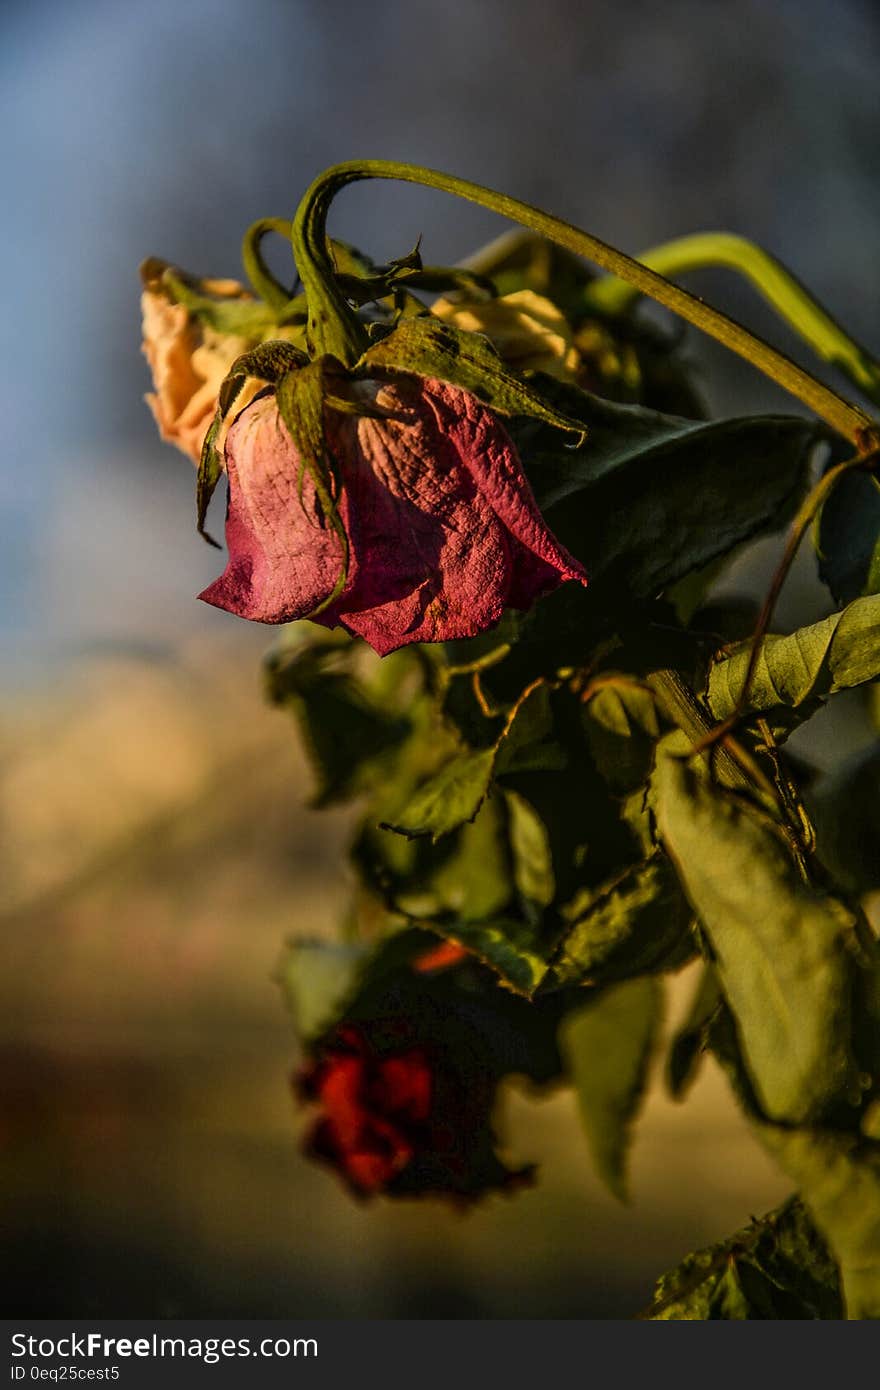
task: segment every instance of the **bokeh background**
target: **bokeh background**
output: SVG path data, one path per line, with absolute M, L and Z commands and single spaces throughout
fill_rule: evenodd
M 670 0 L 662 5 L 634 0 L 374 0 L 369 6 L 325 0 L 6 1 L 0 20 L 0 113 L 4 169 L 0 237 L 3 297 L 0 619 L 3 647 L 0 795 L 3 977 L 0 991 L 6 1244 L 17 1276 L 7 1315 L 628 1316 L 647 1300 L 653 1276 L 695 1245 L 718 1238 L 783 1196 L 786 1186 L 756 1149 L 710 1067 L 684 1108 L 654 1089 L 634 1152 L 633 1207 L 617 1207 L 592 1178 L 569 1096 L 506 1097 L 504 1121 L 517 1157 L 541 1161 L 544 1181 L 532 1192 L 458 1216 L 432 1206 L 357 1205 L 298 1154 L 299 1124 L 287 1086 L 295 1045 L 272 975 L 286 935 L 330 930 L 345 900 L 345 817 L 304 810 L 309 781 L 290 726 L 260 702 L 259 659 L 271 636 L 194 601 L 218 562 L 194 534 L 191 465 L 158 441 L 142 397 L 149 384 L 140 352 L 137 263 L 151 253 L 204 274 L 237 274 L 240 232 L 259 215 L 287 215 L 320 168 L 356 156 L 399 158 L 448 169 L 542 204 L 631 251 L 689 230 L 722 227 L 748 234 L 784 258 L 859 338 L 880 350 L 879 10 L 871 0 Z M 382 259 L 408 250 L 421 232 L 431 261 L 453 262 L 504 229 L 491 215 L 423 190 L 379 184 L 347 190 L 335 207 L 333 229 Z M 784 404 L 750 369 L 694 341 L 707 395 L 718 408 L 750 410 Z M 791 349 L 795 345 L 748 292 L 724 275 L 705 274 L 697 288 Z M 857 698 L 839 719 L 817 721 L 812 752 L 829 762 L 868 736 Z M 803 621 L 828 608 L 806 565 L 782 602 L 782 621 Z M 772 559 L 766 542 L 730 582 L 758 587 Z

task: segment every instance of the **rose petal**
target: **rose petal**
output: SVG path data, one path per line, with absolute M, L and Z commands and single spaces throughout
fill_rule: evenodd
M 495 415 L 470 394 L 440 381 L 401 375 L 392 382 L 364 381 L 355 387 L 372 413 L 356 415 L 327 410 L 326 437 L 342 476 L 340 515 L 349 540 L 349 568 L 344 593 L 315 619 L 329 627 L 341 623 L 383 655 L 409 642 L 436 642 L 473 636 L 495 625 L 507 606 L 524 607 L 568 579 L 586 583 L 585 569 L 553 537 L 539 511 L 512 442 Z M 331 528 L 318 528 L 313 516 L 314 490 L 308 476 L 298 497 L 299 459 L 272 396 L 249 405 L 229 432 L 226 448 L 230 495 L 226 532 L 230 558 L 225 573 L 199 597 L 254 621 L 278 623 L 309 615 L 331 594 L 339 576 L 341 560 L 338 538 Z
M 472 395 L 440 381 L 402 377 L 393 384 L 373 383 L 375 405 L 394 414 L 389 419 L 343 416 L 334 428 L 334 449 L 344 463 L 345 517 L 353 553 L 359 558 L 358 578 L 323 620 L 339 619 L 382 654 L 411 641 L 435 642 L 472 636 L 495 625 L 507 605 L 523 607 L 568 578 L 586 582 L 584 568 L 554 539 L 541 516 L 511 440 L 496 417 Z
M 299 458 L 272 396 L 260 398 L 243 412 L 230 430 L 225 447 L 230 498 L 225 531 L 230 560 L 223 574 L 198 596 L 204 601 L 246 618 L 266 623 L 282 623 L 308 615 L 333 592 L 342 564 L 340 541 L 333 528 L 319 526 L 314 515 L 314 487 L 307 474 L 303 481 L 302 498 L 298 495 Z

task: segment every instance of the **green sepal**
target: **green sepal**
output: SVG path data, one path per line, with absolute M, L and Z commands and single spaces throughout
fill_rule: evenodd
M 368 349 L 356 367 L 363 375 L 375 371 L 400 371 L 444 381 L 472 393 L 493 410 L 503 415 L 530 418 L 575 435 L 577 444 L 586 437 L 586 427 L 570 416 L 555 408 L 540 392 L 508 370 L 488 339 L 479 334 L 464 331 L 430 316 L 402 319 L 388 335 Z
M 338 486 L 333 474 L 325 443 L 324 417 L 325 395 L 325 376 L 328 370 L 338 369 L 339 364 L 331 357 L 324 356 L 283 374 L 276 385 L 276 399 L 280 415 L 289 432 L 300 461 L 298 488 L 301 497 L 304 478 L 308 474 L 314 487 L 316 500 L 315 526 L 328 526 L 334 530 L 340 542 L 340 572 L 331 593 L 307 617 L 313 618 L 332 605 L 343 591 L 348 577 L 349 548 L 347 535 L 337 505 Z
M 275 325 L 276 318 L 271 309 L 261 300 L 246 298 L 239 299 L 212 297 L 195 289 L 177 272 L 170 267 L 163 272 L 162 281 L 174 302 L 183 304 L 196 318 L 219 333 L 247 338 L 259 339 L 270 333 Z
M 211 281 L 194 275 L 152 256 L 141 264 L 140 275 L 145 287 L 154 292 L 162 292 L 171 302 L 182 304 L 195 319 L 222 334 L 258 340 L 271 331 L 275 321 L 272 311 L 262 300 L 253 298 L 244 290 L 238 295 L 223 295 L 210 291 Z
M 219 549 L 220 545 L 207 531 L 205 527 L 209 505 L 223 470 L 223 463 L 215 443 L 223 424 L 223 415 L 219 405 L 203 442 L 197 474 L 196 496 L 197 514 L 197 532 L 212 546 Z

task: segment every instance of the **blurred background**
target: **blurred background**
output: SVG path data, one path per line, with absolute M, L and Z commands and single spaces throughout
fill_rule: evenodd
M 683 1109 L 653 1092 L 634 1152 L 633 1207 L 619 1208 L 594 1182 L 570 1097 L 506 1097 L 504 1121 L 515 1157 L 543 1165 L 537 1189 L 459 1217 L 435 1207 L 354 1204 L 329 1175 L 306 1164 L 288 1083 L 296 1048 L 272 975 L 285 936 L 330 929 L 345 900 L 345 816 L 303 810 L 309 782 L 290 725 L 261 703 L 259 658 L 272 636 L 193 600 L 219 565 L 195 534 L 192 466 L 158 439 L 142 396 L 150 384 L 140 350 L 137 264 L 150 253 L 204 275 L 238 275 L 241 231 L 260 215 L 289 215 L 320 168 L 356 156 L 402 159 L 448 169 L 541 204 L 632 252 L 682 232 L 719 227 L 747 234 L 781 256 L 862 341 L 880 350 L 879 9 L 869 0 L 672 0 L 661 6 L 634 0 L 375 0 L 368 6 L 313 0 L 153 0 L 149 8 L 107 0 L 7 0 L 0 21 L 0 112 L 6 197 L 0 215 L 3 295 L 0 623 L 3 645 L 0 793 L 3 979 L 0 988 L 6 1241 L 18 1279 L 8 1315 L 626 1317 L 647 1301 L 653 1277 L 691 1248 L 726 1234 L 782 1197 L 787 1187 L 754 1146 L 711 1068 Z M 491 215 L 424 190 L 374 183 L 342 194 L 331 227 L 381 260 L 408 250 L 421 232 L 429 261 L 451 263 L 504 229 Z M 740 362 L 694 341 L 708 399 L 721 410 L 793 408 Z M 694 287 L 791 350 L 798 349 L 751 295 L 727 276 L 704 273 Z M 813 754 L 828 762 L 865 739 L 868 725 L 857 697 L 840 720 L 816 720 Z M 829 609 L 805 565 L 781 603 L 782 622 L 804 621 Z M 733 580 L 757 590 L 775 553 L 765 542 Z

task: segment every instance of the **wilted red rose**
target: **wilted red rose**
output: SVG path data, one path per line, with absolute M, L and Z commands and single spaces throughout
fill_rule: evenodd
M 530 1181 L 532 1169 L 508 1170 L 497 1158 L 488 1119 L 497 1079 L 474 1075 L 464 1078 L 433 1048 L 409 1042 L 406 1027 L 398 1021 L 391 1040 L 377 1046 L 368 1028 L 350 1023 L 340 1026 L 295 1080 L 300 1098 L 318 1103 L 322 1111 L 307 1140 L 307 1152 L 337 1170 L 355 1194 L 363 1197 L 383 1191 L 393 1195 L 436 1194 L 467 1202 L 491 1188 L 511 1188 Z
M 497 417 L 472 394 L 441 381 L 401 374 L 392 379 L 354 382 L 355 400 L 370 414 L 325 411 L 325 440 L 342 483 L 338 510 L 349 541 L 349 565 L 344 591 L 314 619 L 329 627 L 341 624 L 383 655 L 409 642 L 436 642 L 473 636 L 495 625 L 506 607 L 525 608 L 567 579 L 587 583 L 584 569 L 553 536 L 542 519 L 513 443 Z M 340 540 L 332 528 L 315 525 L 313 485 L 308 475 L 300 480 L 300 460 L 272 395 L 259 398 L 238 416 L 226 439 L 229 504 L 226 531 L 229 559 L 225 572 L 199 596 L 207 602 L 252 620 L 279 624 L 309 615 L 332 594 L 341 569 Z

